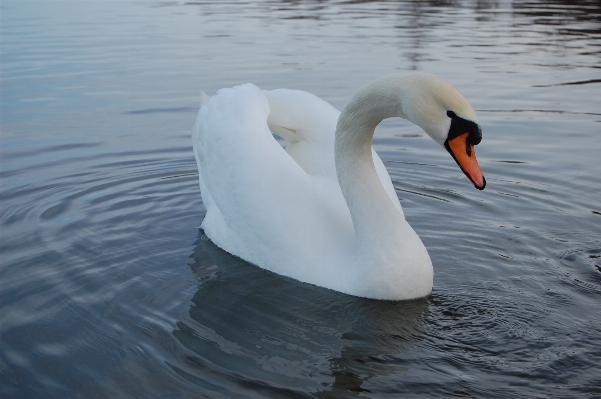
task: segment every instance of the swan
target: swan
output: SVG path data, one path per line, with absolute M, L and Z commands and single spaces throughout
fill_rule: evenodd
M 474 110 L 460 92 L 445 80 L 430 74 L 419 73 L 410 75 L 396 74 L 381 77 L 364 85 L 350 99 L 341 112 L 314 95 L 303 91 L 280 89 L 265 91 L 250 83 L 220 90 L 210 98 L 205 96 L 192 130 L 193 148 L 199 172 L 199 185 L 206 213 L 201 225 L 207 237 L 224 250 L 262 268 L 297 280 L 356 296 L 384 300 L 404 300 L 425 297 L 431 293 L 433 281 L 433 266 L 425 246 L 406 220 L 387 171 L 371 144 L 376 126 L 385 118 L 401 117 L 418 125 L 435 141 L 444 146 L 477 189 L 484 189 L 486 182 L 477 161 L 474 146 L 481 142 L 481 130 Z M 290 143 L 285 149 L 274 139 L 272 131 Z

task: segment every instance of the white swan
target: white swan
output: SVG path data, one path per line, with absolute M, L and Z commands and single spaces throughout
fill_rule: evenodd
M 194 151 L 198 166 L 201 194 L 207 212 L 201 226 L 209 238 L 222 249 L 262 268 L 305 282 L 353 295 L 375 299 L 400 300 L 423 297 L 431 293 L 433 277 L 432 263 L 424 245 L 406 220 L 387 171 L 371 145 L 375 127 L 384 119 L 395 116 L 407 119 L 423 128 L 428 135 L 447 149 L 476 187 L 482 190 L 486 183 L 476 160 L 474 147 L 482 137 L 474 110 L 456 88 L 438 77 L 422 73 L 406 76 L 395 74 L 377 79 L 360 88 L 351 98 L 341 113 L 326 102 L 307 92 L 283 89 L 262 91 L 251 83 L 221 90 L 201 107 L 192 132 Z M 277 133 L 291 143 L 284 151 L 271 132 Z

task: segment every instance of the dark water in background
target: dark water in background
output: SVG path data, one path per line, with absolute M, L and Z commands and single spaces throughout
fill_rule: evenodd
M 116 2 L 2 1 L 0 8 L 1 147 L 0 192 L 0 395 L 4 398 L 146 397 L 150 398 L 365 397 L 378 398 L 451 396 L 466 397 L 579 397 L 601 394 L 601 223 L 601 7 L 598 1 L 408 1 Z M 477 153 L 489 185 L 482 193 L 473 188 L 445 151 L 404 120 L 390 120 L 379 126 L 374 145 L 389 169 L 407 217 L 428 248 L 435 267 L 434 291 L 428 299 L 397 303 L 356 298 L 286 279 L 237 260 L 212 245 L 197 228 L 204 215 L 189 134 L 202 88 L 208 92 L 248 81 L 267 89 L 282 87 L 307 90 L 341 108 L 355 89 L 371 79 L 387 73 L 415 70 L 437 73 L 457 86 L 476 109 L 485 134 Z

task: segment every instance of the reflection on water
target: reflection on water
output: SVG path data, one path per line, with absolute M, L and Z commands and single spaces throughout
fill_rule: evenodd
M 597 34 L 601 32 L 601 27 L 599 24 L 601 17 L 601 9 L 597 1 L 593 0 L 579 0 L 575 1 L 561 0 L 546 1 L 548 2 L 526 1 L 520 1 L 512 2 L 512 8 L 516 16 L 523 17 L 531 17 L 530 21 L 535 24 L 546 25 L 556 28 L 545 33 L 552 35 L 566 35 L 585 36 L 591 34 Z
M 172 366 L 180 375 L 191 381 L 226 394 L 244 393 L 252 396 L 253 389 L 261 387 L 274 397 L 306 391 L 316 393 L 320 397 L 338 397 L 345 392 L 369 391 L 361 387 L 363 382 L 375 376 L 384 377 L 400 369 L 389 359 L 419 340 L 424 330 L 423 323 L 428 311 L 428 300 L 405 302 L 381 302 L 353 297 L 299 282 L 256 268 L 216 247 L 201 233 L 193 255 L 194 261 L 192 268 L 199 281 L 199 288 L 193 298 L 188 321 L 179 321 L 173 335 L 186 347 L 197 355 L 187 360 L 187 370 Z
M 600 132 L 601 114 L 598 108 L 601 8 L 598 1 L 458 1 L 61 2 L 4 0 L 0 5 L 0 165 L 0 396 L 9 398 L 118 397 L 150 398 L 365 397 L 578 397 L 600 394 L 601 280 Z M 435 268 L 434 292 L 428 299 L 404 303 L 379 302 L 350 297 L 271 274 L 228 255 L 204 239 L 199 227 L 203 214 L 189 132 L 199 102 L 198 93 L 250 81 L 267 90 L 282 87 L 311 91 L 340 109 L 358 86 L 385 73 L 414 70 L 436 73 L 455 84 L 475 107 L 485 135 L 477 153 L 489 184 L 483 193 L 473 189 L 448 155 L 416 127 L 392 118 L 378 127 L 374 143 L 391 176 L 407 218 L 426 244 Z

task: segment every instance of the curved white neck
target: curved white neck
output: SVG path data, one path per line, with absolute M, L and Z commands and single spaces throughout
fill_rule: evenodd
M 371 145 L 376 126 L 385 118 L 396 117 L 407 118 L 402 110 L 403 78 L 394 75 L 375 80 L 360 89 L 352 97 L 342 111 L 337 124 L 335 140 L 335 161 L 338 180 L 351 214 L 356 236 L 356 276 L 372 281 L 382 275 L 381 281 L 374 281 L 374 285 L 387 287 L 388 292 L 381 295 L 390 297 L 393 290 L 398 292 L 397 300 L 429 294 L 432 282 L 432 272 L 430 259 L 422 242 L 395 206 L 382 185 L 378 176 L 373 162 Z
M 337 175 L 342 192 L 350 210 L 359 245 L 373 246 L 386 230 L 394 230 L 399 220 L 404 220 L 386 193 L 378 177 L 372 158 L 372 140 L 376 126 L 384 119 L 396 116 L 403 117 L 401 101 L 397 91 L 390 90 L 389 77 L 384 77 L 371 82 L 357 91 L 343 109 L 338 120 L 335 138 L 335 160 Z

